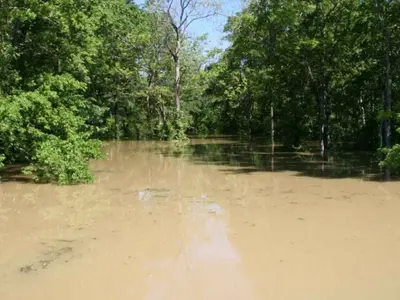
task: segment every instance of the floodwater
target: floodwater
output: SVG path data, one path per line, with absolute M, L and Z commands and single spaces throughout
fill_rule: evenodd
M 136 142 L 114 142 L 105 147 L 109 159 L 95 162 L 91 165 L 97 177 L 94 185 L 61 187 L 52 185 L 37 185 L 19 181 L 7 181 L 0 184 L 0 300 L 78 300 L 82 299 L 111 300 L 140 299 L 147 300 L 257 300 L 331 300 L 400 300 L 400 183 L 367 180 L 372 170 L 372 159 L 356 165 L 354 157 L 323 166 L 309 153 L 295 154 L 277 152 L 273 160 L 266 147 L 241 143 L 222 139 L 194 140 L 183 150 L 166 143 Z

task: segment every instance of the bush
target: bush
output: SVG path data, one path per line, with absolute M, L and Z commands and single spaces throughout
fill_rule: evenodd
M 42 81 L 38 88 L 33 91 L 25 92 L 21 91 L 13 95 L 0 99 L 0 153 L 4 154 L 3 160 L 7 163 L 26 163 L 25 174 L 33 174 L 35 180 L 48 181 L 55 181 L 61 184 L 87 183 L 93 179 L 88 167 L 89 159 L 101 157 L 100 147 L 101 143 L 90 138 L 92 130 L 85 122 L 87 118 L 84 112 L 91 111 L 86 108 L 92 104 L 81 95 L 86 87 L 68 74 L 58 76 L 44 76 Z
M 48 182 L 55 181 L 61 184 L 68 184 L 87 183 L 92 182 L 93 177 L 88 168 L 88 163 L 90 159 L 102 158 L 102 153 L 98 150 L 101 146 L 101 142 L 96 140 L 85 139 L 80 136 L 76 135 L 67 140 L 63 140 L 55 136 L 50 136 L 45 140 L 38 143 L 36 150 L 31 163 L 28 167 L 24 169 L 24 174 L 35 174 L 34 179 L 38 181 L 46 181 Z
M 191 122 L 190 116 L 186 112 L 182 111 L 175 111 L 168 116 L 166 123 L 159 126 L 156 131 L 156 135 L 162 140 L 181 141 L 187 141 L 188 139 L 186 133 L 188 129 Z
M 381 149 L 382 152 L 386 155 L 385 158 L 380 164 L 383 167 L 385 167 L 392 171 L 399 172 L 400 170 L 400 145 L 396 143 L 393 147 L 389 148 Z

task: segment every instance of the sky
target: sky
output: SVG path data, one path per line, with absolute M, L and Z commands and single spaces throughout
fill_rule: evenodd
M 223 30 L 225 24 L 227 20 L 227 16 L 233 15 L 242 9 L 242 4 L 243 0 L 222 0 L 222 10 L 221 15 L 216 16 L 211 18 L 207 20 L 200 20 L 192 23 L 188 29 L 189 33 L 193 36 L 199 36 L 207 33 L 208 39 L 208 43 L 204 47 L 205 50 L 210 50 L 216 47 L 224 49 L 230 44 L 228 42 L 223 40 L 224 35 Z M 146 1 L 144 0 L 135 0 L 136 3 L 140 5 Z

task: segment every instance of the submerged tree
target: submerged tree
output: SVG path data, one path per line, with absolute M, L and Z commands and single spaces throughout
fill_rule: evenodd
M 246 8 L 228 21 L 226 32 L 231 45 L 223 54 L 219 62 L 219 71 L 210 87 L 221 111 L 220 119 L 224 124 L 221 129 L 225 132 L 242 132 L 250 136 L 275 134 L 275 138 L 288 146 L 297 146 L 306 140 L 319 140 L 322 160 L 328 160 L 329 149 L 351 149 L 374 150 L 380 147 L 389 147 L 397 137 L 392 128 L 394 108 L 398 107 L 395 97 L 399 91 L 398 79 L 399 71 L 398 33 L 399 5 L 398 1 L 369 1 L 345 0 L 341 1 L 319 0 L 296 1 L 278 0 L 252 0 Z M 382 120 L 382 131 L 378 124 Z M 380 146 L 379 141 L 380 135 L 382 142 Z

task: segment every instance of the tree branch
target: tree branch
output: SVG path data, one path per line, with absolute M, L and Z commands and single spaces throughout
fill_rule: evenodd
M 195 21 L 202 19 L 206 19 L 208 18 L 216 15 L 216 13 L 212 12 L 214 13 L 210 13 L 206 15 L 195 17 L 190 20 L 184 28 L 185 28 L 185 30 Z

